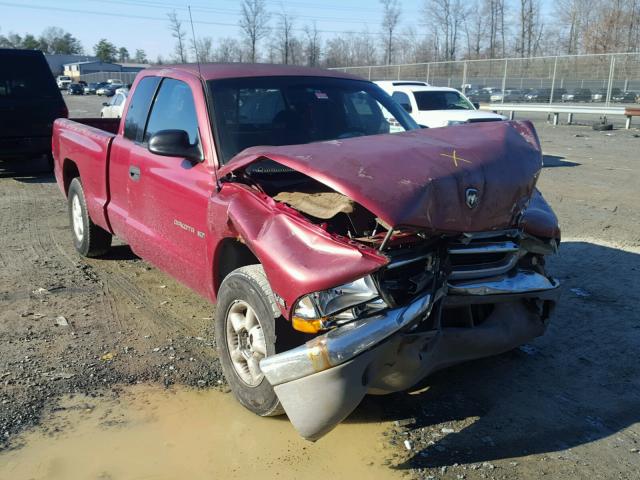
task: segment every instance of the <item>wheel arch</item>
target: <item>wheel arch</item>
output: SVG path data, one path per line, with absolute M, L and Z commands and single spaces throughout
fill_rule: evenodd
M 236 238 L 229 237 L 220 241 L 214 257 L 213 276 L 213 287 L 216 297 L 223 281 L 230 273 L 238 268 L 249 265 L 261 263 L 254 253 L 248 247 L 245 243 Z
M 69 158 L 65 158 L 63 162 L 62 171 L 63 182 L 64 192 L 65 196 L 68 196 L 69 189 L 72 179 L 80 177 L 80 172 L 76 162 Z

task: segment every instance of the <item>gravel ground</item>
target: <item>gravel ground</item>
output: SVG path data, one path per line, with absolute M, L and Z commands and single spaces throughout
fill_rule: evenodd
M 428 378 L 415 392 L 367 398 L 360 408 L 381 411 L 380 420 L 392 420 L 395 427 L 386 432 L 389 469 L 418 478 L 469 479 L 531 479 L 546 475 L 552 478 L 640 478 L 640 368 L 636 360 L 640 344 L 640 221 L 636 199 L 640 173 L 640 131 L 596 132 L 585 126 L 552 126 L 539 119 L 536 123 L 545 151 L 545 166 L 539 186 L 560 217 L 565 242 L 549 269 L 563 282 L 563 296 L 547 334 L 513 352 L 447 369 Z M 110 394 L 120 386 L 138 382 L 226 389 L 213 348 L 211 322 L 214 307 L 132 254 L 126 245 L 118 245 L 106 259 L 88 260 L 76 256 L 71 243 L 65 202 L 50 175 L 29 174 L 25 164 L 0 163 L 0 450 L 12 446 L 17 433 L 39 422 L 63 394 L 75 392 L 98 396 Z M 95 116 L 103 99 L 68 97 L 72 116 Z

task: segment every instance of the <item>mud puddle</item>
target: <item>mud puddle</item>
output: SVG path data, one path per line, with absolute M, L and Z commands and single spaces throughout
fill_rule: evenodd
M 247 411 L 237 403 L 231 394 L 183 389 L 164 390 L 158 387 L 136 386 L 125 390 L 116 397 L 98 398 L 84 396 L 64 397 L 56 410 L 47 416 L 40 427 L 22 435 L 18 440 L 19 448 L 0 454 L 0 479 L 96 480 L 151 479 L 241 479 L 270 478 L 287 479 L 310 478 L 358 478 L 377 479 L 398 478 L 400 474 L 384 464 L 392 453 L 384 447 L 383 432 L 391 425 L 375 421 L 381 412 L 362 411 L 315 444 L 302 440 L 285 417 L 259 418 Z

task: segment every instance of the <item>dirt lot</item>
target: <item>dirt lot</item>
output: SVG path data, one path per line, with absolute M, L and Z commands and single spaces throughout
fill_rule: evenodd
M 51 176 L 28 173 L 24 165 L 0 162 L 0 451 L 0 479 L 41 478 L 213 478 L 247 478 L 261 472 L 269 478 L 334 477 L 396 478 L 405 475 L 418 478 L 469 479 L 605 478 L 638 479 L 640 475 L 640 312 L 640 215 L 637 203 L 640 178 L 640 131 L 595 132 L 585 126 L 550 126 L 542 120 L 536 122 L 546 155 L 540 187 L 562 221 L 564 244 L 549 268 L 563 282 L 563 296 L 548 334 L 514 352 L 448 369 L 427 379 L 414 393 L 368 398 L 345 424 L 314 445 L 301 441 L 286 420 L 256 418 L 236 407 L 227 390 L 213 350 L 211 324 L 212 306 L 132 254 L 126 245 L 118 245 L 106 259 L 88 260 L 76 256 L 71 243 L 65 203 Z M 69 98 L 73 116 L 94 116 L 102 99 Z

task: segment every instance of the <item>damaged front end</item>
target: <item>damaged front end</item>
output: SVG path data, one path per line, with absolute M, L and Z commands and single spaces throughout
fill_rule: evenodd
M 535 187 L 541 166 L 541 154 L 533 126 L 525 122 L 505 122 L 488 127 L 483 125 L 363 138 L 301 146 L 248 148 L 221 171 L 231 177 L 221 193 L 229 192 L 228 215 L 234 230 L 262 263 L 282 313 L 297 330 L 318 335 L 301 346 L 261 359 L 260 368 L 273 388 L 293 425 L 304 438 L 316 441 L 349 415 L 366 394 L 384 394 L 409 389 L 431 372 L 461 362 L 505 352 L 542 334 L 559 295 L 558 281 L 545 275 L 545 256 L 556 252 L 560 236 L 556 217 Z
M 544 274 L 542 257 L 520 247 L 521 233 L 515 230 L 506 232 L 491 232 L 491 236 L 469 237 L 442 240 L 427 255 L 419 247 L 403 253 L 373 275 L 386 307 L 333 329 L 299 347 L 262 360 L 260 367 L 276 392 L 293 425 L 303 437 L 312 440 L 320 438 L 352 412 L 366 394 L 384 394 L 408 389 L 434 371 L 464 361 L 502 353 L 543 334 L 558 296 L 558 282 Z M 425 275 L 431 279 L 426 282 L 417 278 Z

